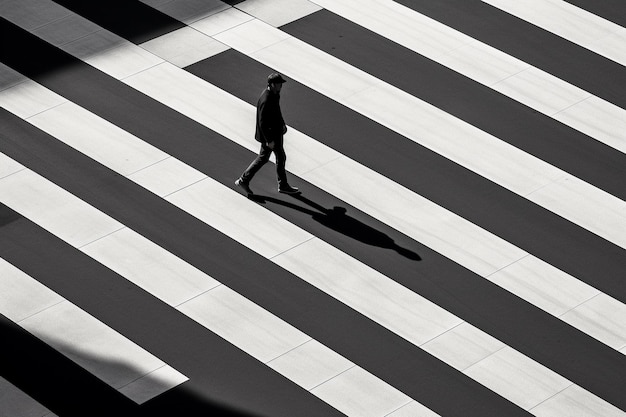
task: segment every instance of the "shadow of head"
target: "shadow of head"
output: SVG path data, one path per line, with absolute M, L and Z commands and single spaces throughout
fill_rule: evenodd
M 353 217 L 348 215 L 346 207 L 336 206 L 330 209 L 326 209 L 301 196 L 294 196 L 295 198 L 308 204 L 318 209 L 317 213 L 311 214 L 315 220 L 336 231 L 357 240 L 370 245 L 393 250 L 399 254 L 409 259 L 416 261 L 420 261 L 421 257 L 416 253 L 408 249 L 401 247 L 390 237 L 386 234 Z
M 292 209 L 310 215 L 314 220 L 330 229 L 356 240 L 369 245 L 393 250 L 402 256 L 415 261 L 420 261 L 421 257 L 416 253 L 408 249 L 401 247 L 391 238 L 386 234 L 347 214 L 347 208 L 340 206 L 335 206 L 328 209 L 300 194 L 291 195 L 293 198 L 305 204 L 307 207 L 291 202 L 268 196 L 258 195 L 255 194 L 249 197 L 258 203 L 264 204 L 268 202 Z

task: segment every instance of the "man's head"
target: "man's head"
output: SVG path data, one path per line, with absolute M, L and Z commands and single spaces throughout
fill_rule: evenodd
M 282 76 L 280 73 L 272 73 L 267 77 L 268 86 L 272 92 L 279 93 L 282 87 L 282 84 L 286 82 L 286 81 Z

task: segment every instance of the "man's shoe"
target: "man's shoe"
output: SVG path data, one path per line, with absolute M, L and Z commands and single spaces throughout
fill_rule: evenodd
M 236 185 L 243 189 L 246 193 L 246 194 L 250 195 L 254 194 L 252 190 L 250 188 L 247 183 L 246 183 L 240 178 L 235 181 L 235 183 Z
M 281 193 L 291 194 L 295 194 L 299 193 L 299 192 L 298 188 L 289 186 L 290 185 L 286 185 L 286 186 L 279 187 L 278 191 Z

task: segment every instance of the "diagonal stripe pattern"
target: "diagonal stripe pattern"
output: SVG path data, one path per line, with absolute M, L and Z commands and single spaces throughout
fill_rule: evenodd
M 626 220 L 620 178 L 623 169 L 622 106 L 599 91 L 543 72 L 544 64 L 492 46 L 420 12 L 417 4 L 300 1 L 121 2 L 117 11 L 101 2 L 29 0 L 2 4 L 2 31 L 18 42 L 2 50 L 0 103 L 3 109 L 0 185 L 7 233 L 0 244 L 8 289 L 27 278 L 32 286 L 47 286 L 100 322 L 158 356 L 185 375 L 141 405 L 127 403 L 97 381 L 87 386 L 90 399 L 110 398 L 106 412 L 167 413 L 185 401 L 193 415 L 219 408 L 234 415 L 352 415 L 356 416 L 473 415 L 622 415 L 626 338 L 623 274 Z M 252 184 L 261 196 L 251 200 L 238 195 L 233 182 L 257 149 L 253 136 L 254 102 L 268 72 L 279 69 L 290 78 L 282 96 L 289 129 L 287 136 L 288 169 L 304 193 L 294 198 L 274 197 L 274 176 L 267 167 Z M 63 404 L 82 390 L 75 382 L 120 373 L 104 356 L 88 364 L 79 360 L 65 396 L 52 398 L 47 378 L 38 384 L 9 370 L 25 366 L 25 358 L 13 352 L 18 361 L 2 375 L 10 412 L 76 413 L 84 404 Z M 71 330 L 82 325 L 44 322 L 30 330 L 33 349 L 69 352 L 44 334 L 51 331 L 79 350 Z M 540 5 L 575 17 L 575 25 L 602 25 L 603 19 L 563 2 L 545 1 Z M 516 133 L 515 115 L 535 134 L 554 137 L 539 148 Z M 0 298 L 9 331 L 15 331 L 17 295 Z M 618 37 L 592 52 L 618 58 Z M 533 22 L 537 11 L 492 2 Z M 457 105 L 467 98 L 484 103 L 470 114 Z M 47 64 L 36 63 L 18 52 L 27 45 Z M 552 32 L 569 39 L 559 13 Z M 569 137 L 586 152 L 564 147 Z M 460 90 L 456 104 L 445 83 Z M 91 269 L 93 278 L 70 284 Z M 426 71 L 417 83 L 410 69 Z M 28 260 L 36 253 L 43 254 L 35 265 Z M 426 79 L 432 91 L 416 87 Z M 613 33 L 625 30 L 607 23 Z

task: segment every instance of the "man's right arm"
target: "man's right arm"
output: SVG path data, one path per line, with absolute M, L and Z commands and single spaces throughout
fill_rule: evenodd
M 268 121 L 266 109 L 266 100 L 261 100 L 258 104 L 257 113 L 259 130 L 260 132 L 260 138 L 263 145 L 269 146 L 270 140 L 269 140 L 271 132 L 268 126 Z
M 276 110 L 269 100 L 264 100 L 259 103 L 258 109 L 259 115 L 259 124 L 263 141 L 268 146 L 273 149 L 274 143 L 278 136 L 284 134 L 284 126 L 277 126 L 276 120 L 277 120 Z

